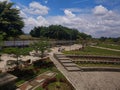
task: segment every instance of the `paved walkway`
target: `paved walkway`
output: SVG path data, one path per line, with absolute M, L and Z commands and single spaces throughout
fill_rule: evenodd
M 59 54 L 55 53 L 54 56 L 63 66 L 66 70 L 71 71 L 81 71 L 80 67 L 76 64 L 73 62 L 72 61 L 69 57 L 68 59 L 64 54 Z
M 114 51 L 116 51 L 120 52 L 120 50 L 108 48 L 96 46 L 90 46 L 93 47 L 103 49 Z
M 54 48 L 53 50 L 54 51 L 50 53 L 50 58 L 54 63 L 56 66 L 63 74 L 74 87 L 77 90 L 120 90 L 120 73 L 118 72 L 80 72 L 82 71 L 71 72 L 67 70 L 63 67 L 59 61 L 54 58 L 53 53 L 61 53 L 56 51 L 58 51 L 58 48 Z

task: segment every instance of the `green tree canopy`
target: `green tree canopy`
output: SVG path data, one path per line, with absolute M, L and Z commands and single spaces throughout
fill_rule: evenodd
M 82 38 L 88 37 L 92 37 L 89 35 L 81 33 L 77 30 L 76 29 L 72 29 L 59 25 L 52 25 L 48 27 L 36 27 L 32 29 L 34 30 L 31 30 L 30 34 L 34 37 L 45 37 L 53 39 L 64 40 L 75 40 L 79 38 L 80 35 Z
M 31 44 L 31 46 L 36 52 L 40 51 L 41 53 L 41 57 L 45 56 L 44 55 L 45 50 L 48 50 L 49 45 L 48 41 L 40 41 L 38 42 L 33 42 L 35 43 Z
M 6 38 L 11 37 L 15 37 L 21 34 L 23 34 L 22 29 L 24 26 L 24 22 L 23 22 L 21 17 L 19 15 L 19 10 L 15 8 L 11 7 L 15 4 L 11 3 L 9 3 L 6 1 L 2 2 L 0 2 L 0 31 L 4 33 L 6 33 Z

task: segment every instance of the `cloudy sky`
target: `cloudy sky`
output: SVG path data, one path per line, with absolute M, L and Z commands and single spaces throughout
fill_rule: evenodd
M 24 26 L 23 30 L 25 33 L 29 33 L 31 29 L 35 26 L 48 26 L 54 24 L 66 26 L 70 28 L 75 28 L 82 32 L 92 35 L 94 37 L 99 37 L 103 36 L 108 37 L 120 37 L 120 0 L 7 0 L 7 1 L 16 3 L 15 4 L 14 8 L 15 7 L 20 10 L 20 15 L 23 19 L 25 23 L 25 28 Z M 4 0 L 0 0 L 1 1 L 6 1 Z

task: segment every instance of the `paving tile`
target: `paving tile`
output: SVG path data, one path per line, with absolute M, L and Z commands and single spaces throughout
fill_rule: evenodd
M 36 82 L 41 83 L 44 81 L 45 81 L 45 79 L 41 79 L 39 80 L 40 79 L 36 80 Z
M 65 63 L 71 63 L 73 61 L 69 60 L 60 60 L 60 62 Z
M 64 67 L 69 71 L 80 71 L 81 69 L 77 67 Z
M 76 64 L 74 63 L 62 63 L 65 67 L 70 66 L 76 66 Z

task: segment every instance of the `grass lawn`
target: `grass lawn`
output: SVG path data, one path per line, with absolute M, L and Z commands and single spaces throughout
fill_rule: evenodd
M 93 64 L 89 63 L 85 64 L 81 63 L 83 64 L 79 63 L 75 63 L 81 67 L 115 67 L 120 68 L 120 65 L 116 64 Z
M 114 49 L 120 50 L 120 46 L 119 45 L 107 44 L 100 44 L 96 46 L 102 47 Z
M 34 90 L 45 90 L 41 87 L 38 87 Z
M 59 82 L 59 89 L 58 87 L 57 89 L 57 84 L 58 82 L 52 82 L 54 83 L 50 83 L 48 86 L 48 90 L 71 90 L 71 87 L 67 84 L 63 82 Z
M 92 47 L 85 47 L 85 49 L 80 51 L 76 50 L 78 51 L 65 51 L 62 53 L 66 54 L 70 54 L 83 55 L 94 55 L 107 56 L 120 56 L 120 52 L 108 50 L 98 48 Z

